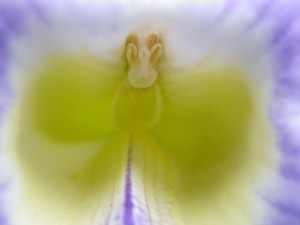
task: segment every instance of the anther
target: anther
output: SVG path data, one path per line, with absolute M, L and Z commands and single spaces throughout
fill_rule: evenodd
M 128 38 L 126 42 L 126 47 L 125 51 L 126 57 L 128 64 L 128 78 L 131 85 L 136 88 L 147 88 L 152 86 L 155 82 L 158 76 L 157 65 L 158 62 L 163 53 L 162 49 L 162 45 L 159 41 L 157 34 L 152 34 L 146 37 L 142 35 L 138 36 L 137 34 L 131 34 Z

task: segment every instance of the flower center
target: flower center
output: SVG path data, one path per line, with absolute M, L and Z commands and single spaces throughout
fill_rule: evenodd
M 138 36 L 137 34 L 131 34 L 128 38 L 126 44 L 125 53 L 129 68 L 128 69 L 128 76 L 129 82 L 133 87 L 138 88 L 146 88 L 150 87 L 154 84 L 156 80 L 158 75 L 157 64 L 163 52 L 162 49 L 162 45 L 160 42 L 157 34 L 152 33 L 148 36 L 142 34 Z

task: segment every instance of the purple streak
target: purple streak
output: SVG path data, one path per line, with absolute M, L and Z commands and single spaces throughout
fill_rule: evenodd
M 132 147 L 130 143 L 128 151 L 127 166 L 126 170 L 125 187 L 125 191 L 124 210 L 123 221 L 123 225 L 134 225 L 134 217 L 133 213 L 134 207 L 132 196 L 132 179 L 131 175 L 132 163 Z
M 253 22 L 250 23 L 249 28 L 251 31 L 251 28 L 254 28 L 263 21 L 268 14 L 273 5 L 276 0 L 266 0 L 268 1 L 264 1 L 260 2 L 259 6 L 255 6 L 257 13 L 256 11 L 256 16 Z
M 144 193 L 144 197 L 145 203 L 141 203 L 139 198 L 133 193 L 132 172 L 132 144 L 130 143 L 129 145 L 128 152 L 126 169 L 125 182 L 124 196 L 123 213 L 123 221 L 122 225 L 151 225 L 152 223 L 149 207 L 148 209 L 148 202 L 145 191 L 145 184 L 143 181 Z
M 290 217 L 294 217 L 294 218 L 298 219 L 299 223 L 300 222 L 299 218 L 300 216 L 300 210 L 296 207 L 292 205 L 286 204 L 282 202 L 278 201 L 280 202 L 272 201 L 274 202 L 269 201 L 270 204 L 275 208 L 279 210 L 283 213 Z
M 114 205 L 115 194 L 116 186 L 116 181 L 114 181 L 113 191 L 112 193 L 111 200 L 109 208 L 109 211 L 105 220 L 105 225 L 109 225 L 111 218 Z
M 280 169 L 281 171 L 281 175 L 287 179 L 294 180 L 292 181 L 299 182 L 300 184 L 300 164 L 298 161 L 294 163 L 288 162 L 287 162 L 282 165 Z

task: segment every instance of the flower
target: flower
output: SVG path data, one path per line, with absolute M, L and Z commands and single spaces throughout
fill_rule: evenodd
M 0 66 L 1 153 L 0 204 L 0 225 L 33 225 L 88 225 L 92 224 L 115 225 L 231 224 L 296 225 L 300 223 L 299 148 L 299 78 L 297 73 L 299 28 L 298 18 L 299 2 L 261 1 L 199 3 L 193 2 L 164 5 L 108 3 L 92 2 L 23 0 L 0 3 L 1 18 L 0 54 L 3 59 Z

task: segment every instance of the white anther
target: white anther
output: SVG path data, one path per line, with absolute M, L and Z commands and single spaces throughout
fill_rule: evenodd
M 128 72 L 128 78 L 130 83 L 133 87 L 140 88 L 147 88 L 153 85 L 157 79 L 158 73 L 156 66 L 158 61 L 162 54 L 162 45 L 159 43 L 157 43 L 157 35 L 151 34 L 147 41 L 139 39 L 137 35 L 131 35 L 127 42 L 126 49 L 126 57 L 129 65 Z

